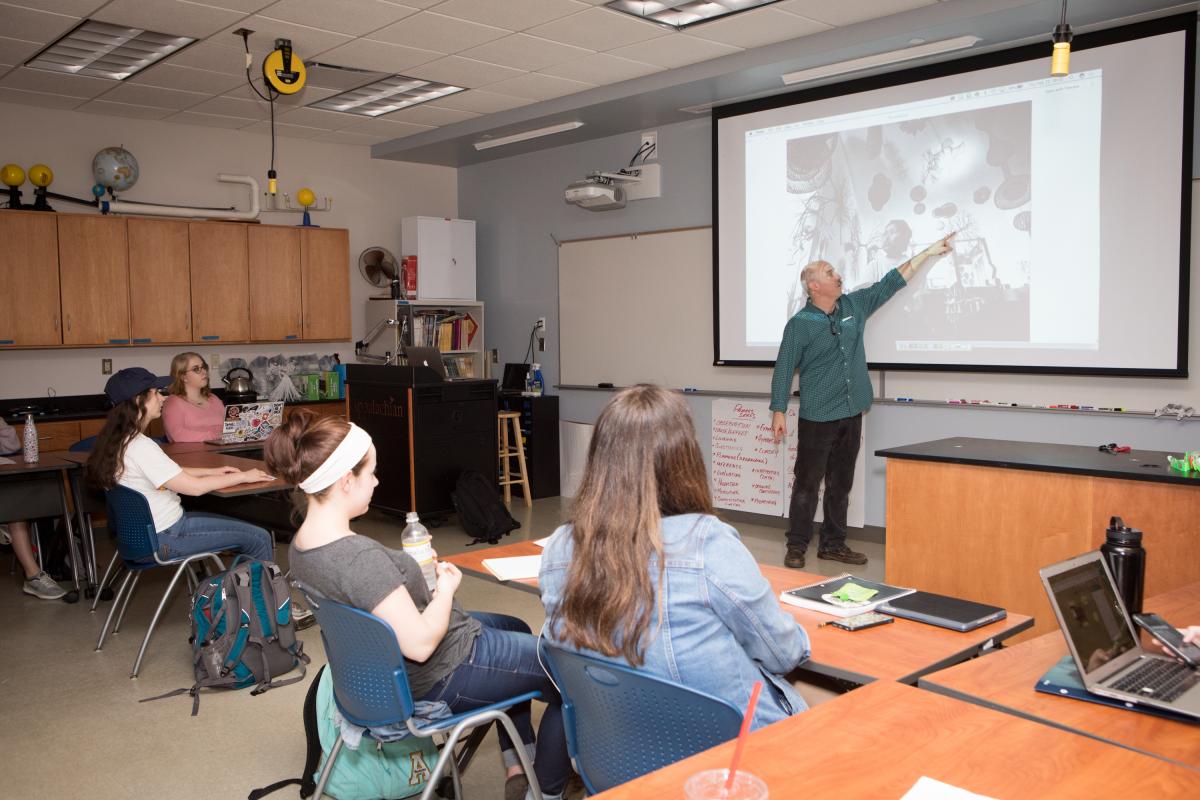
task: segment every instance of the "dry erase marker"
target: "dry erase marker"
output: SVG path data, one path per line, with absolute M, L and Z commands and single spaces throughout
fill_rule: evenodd
M 694 387 L 685 387 L 681 390 L 685 393 L 696 393 L 700 390 Z
M 897 397 L 893 399 L 897 402 L 906 402 L 910 403 L 913 402 L 913 398 L 909 397 Z

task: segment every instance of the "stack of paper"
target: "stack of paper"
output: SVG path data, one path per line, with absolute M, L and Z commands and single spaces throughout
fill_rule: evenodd
M 542 556 L 538 555 L 485 559 L 481 562 L 485 568 L 501 581 L 505 581 L 537 578 L 539 574 Z

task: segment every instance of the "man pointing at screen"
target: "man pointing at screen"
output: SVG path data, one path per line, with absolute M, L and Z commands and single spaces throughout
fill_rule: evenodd
M 785 567 L 803 568 L 813 526 L 819 487 L 824 478 L 823 521 L 819 535 L 818 558 L 859 565 L 867 563 L 867 556 L 846 546 L 846 523 L 848 502 L 861 435 L 862 414 L 870 407 L 873 393 L 867 370 L 863 339 L 867 319 L 912 278 L 924 263 L 950 251 L 953 232 L 883 276 L 878 282 L 843 295 L 841 277 L 827 261 L 816 261 L 803 268 L 802 281 L 808 294 L 808 303 L 786 323 L 772 378 L 772 432 L 777 445 L 786 433 L 786 410 L 793 374 L 799 372 L 798 450 L 790 506 Z

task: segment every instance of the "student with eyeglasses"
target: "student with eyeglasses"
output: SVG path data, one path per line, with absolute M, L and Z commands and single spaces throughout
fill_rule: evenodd
M 201 442 L 221 438 L 225 413 L 225 404 L 211 392 L 209 384 L 209 366 L 199 354 L 194 352 L 181 352 L 173 358 L 170 371 L 171 382 L 162 412 L 163 427 L 168 438 L 173 442 Z
M 145 433 L 151 422 L 160 416 L 164 402 L 163 392 L 173 379 L 160 377 L 140 367 L 121 369 L 108 380 L 104 391 L 113 405 L 87 463 L 88 481 L 104 492 L 119 484 L 143 494 L 147 499 L 159 541 L 160 557 L 164 559 L 201 552 L 230 550 L 264 560 L 272 560 L 272 541 L 269 533 L 262 528 L 242 521 L 214 514 L 184 511 L 179 495 L 198 496 L 237 485 L 270 480 L 270 476 L 258 469 L 242 470 L 232 467 L 199 468 L 179 466 Z
M 866 365 L 864 336 L 867 319 L 907 283 L 922 264 L 950 252 L 953 232 L 885 274 L 879 281 L 844 295 L 842 276 L 825 260 L 809 263 L 800 274 L 809 299 L 786 323 L 774 369 L 771 394 L 772 432 L 776 445 L 785 437 L 787 405 L 794 375 L 799 372 L 798 446 L 790 506 L 784 566 L 799 569 L 805 567 L 807 549 L 811 540 L 819 488 L 824 480 L 823 518 L 819 538 L 817 558 L 857 565 L 867 564 L 867 555 L 852 550 L 846 545 L 848 503 L 862 432 L 862 414 L 870 408 L 873 393 Z

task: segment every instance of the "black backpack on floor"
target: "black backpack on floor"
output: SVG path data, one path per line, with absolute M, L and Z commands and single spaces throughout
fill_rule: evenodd
M 495 544 L 505 535 L 520 527 L 520 523 L 515 520 L 509 512 L 494 484 L 477 471 L 465 470 L 458 477 L 451 499 L 464 529 L 473 539 L 472 544 L 483 542 Z

